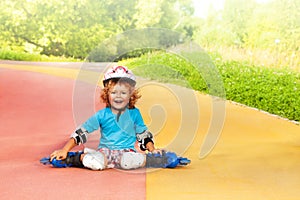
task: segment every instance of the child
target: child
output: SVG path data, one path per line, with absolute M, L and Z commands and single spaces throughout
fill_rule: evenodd
M 187 159 L 183 158 L 178 158 L 173 152 L 166 152 L 155 148 L 152 135 L 144 123 L 140 112 L 135 106 L 136 101 L 141 97 L 135 87 L 136 83 L 134 74 L 124 66 L 114 66 L 104 76 L 103 83 L 104 87 L 101 94 L 101 99 L 106 103 L 106 107 L 100 110 L 91 117 L 76 130 L 62 149 L 54 151 L 48 158 L 41 159 L 42 164 L 51 164 L 56 167 L 75 167 L 88 168 L 94 170 L 102 170 L 108 168 L 135 169 L 142 167 L 175 167 L 179 164 L 185 165 L 191 162 Z M 88 134 L 100 128 L 101 137 L 98 150 L 94 150 L 86 148 L 82 151 L 76 152 L 70 152 L 71 149 L 77 145 L 87 142 Z M 142 151 L 148 150 L 150 153 L 146 154 L 138 153 L 134 147 L 137 140 Z

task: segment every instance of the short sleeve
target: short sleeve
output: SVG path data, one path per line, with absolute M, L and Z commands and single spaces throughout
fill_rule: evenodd
M 90 133 L 94 131 L 99 129 L 100 125 L 98 113 L 97 113 L 91 117 L 85 122 L 82 125 L 82 127 L 86 129 L 88 133 L 89 132 Z
M 146 125 L 145 126 L 144 121 L 140 112 L 139 109 L 135 108 L 134 108 L 132 112 L 133 112 L 134 117 L 135 129 L 136 133 L 141 133 L 147 130 L 148 129 Z

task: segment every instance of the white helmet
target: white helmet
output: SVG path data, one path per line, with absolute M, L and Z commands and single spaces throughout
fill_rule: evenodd
M 136 79 L 134 75 L 131 70 L 130 70 L 125 66 L 113 66 L 112 68 L 107 71 L 104 75 L 103 85 L 105 86 L 108 82 L 109 80 L 114 79 L 116 80 L 123 79 L 127 81 L 134 86 L 135 86 L 136 82 Z

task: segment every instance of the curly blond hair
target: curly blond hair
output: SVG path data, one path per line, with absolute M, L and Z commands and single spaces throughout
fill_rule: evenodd
M 129 86 L 131 95 L 128 106 L 129 109 L 135 108 L 135 105 L 139 98 L 141 98 L 141 96 L 138 89 L 135 89 L 135 87 L 127 81 L 126 80 L 118 79 L 111 79 L 105 86 L 102 90 L 100 96 L 101 100 L 106 104 L 106 107 L 110 107 L 111 106 L 109 100 L 109 94 L 111 89 L 117 84 L 124 84 L 128 86 Z

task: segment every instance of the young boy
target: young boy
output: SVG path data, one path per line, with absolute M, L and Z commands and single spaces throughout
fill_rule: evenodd
M 155 148 L 152 135 L 144 123 L 140 112 L 135 106 L 136 101 L 141 97 L 135 87 L 136 83 L 134 74 L 124 66 L 113 66 L 104 76 L 103 83 L 104 87 L 101 94 L 101 99 L 105 102 L 106 106 L 91 117 L 76 130 L 62 149 L 54 151 L 48 158 L 41 159 L 42 164 L 51 164 L 56 167 L 75 167 L 88 168 L 94 170 L 102 170 L 106 168 L 136 169 L 142 167 L 175 167 L 179 164 L 184 165 L 188 164 L 190 161 L 184 158 L 178 158 L 173 152 L 166 152 Z M 83 152 L 69 152 L 77 145 L 84 144 L 87 140 L 88 134 L 100 128 L 101 137 L 97 150 L 85 148 Z M 138 153 L 134 147 L 137 140 L 142 151 L 148 150 L 150 153 L 146 154 Z

